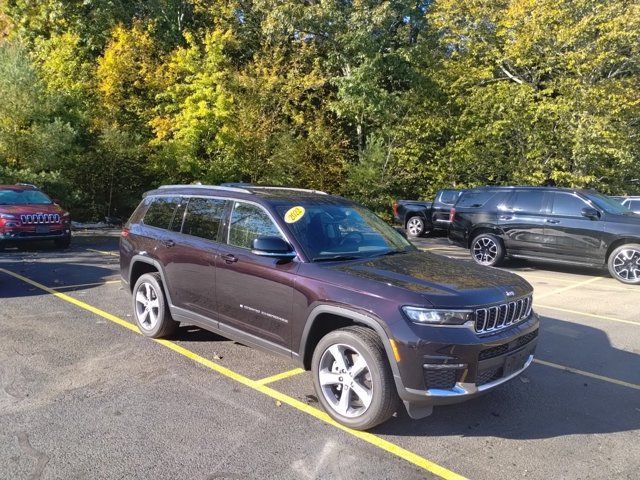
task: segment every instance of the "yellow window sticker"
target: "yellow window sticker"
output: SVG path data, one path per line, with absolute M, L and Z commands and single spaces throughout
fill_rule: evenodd
M 284 216 L 285 223 L 294 223 L 300 220 L 304 216 L 305 212 L 304 207 L 300 206 L 295 206 L 288 210 Z

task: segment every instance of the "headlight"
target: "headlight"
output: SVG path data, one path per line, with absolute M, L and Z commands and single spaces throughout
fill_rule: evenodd
M 15 215 L 9 214 L 4 214 L 0 213 L 0 219 L 13 220 L 15 220 L 19 218 Z
M 442 325 L 460 325 L 473 320 L 473 311 L 469 310 L 456 310 L 430 309 L 408 306 L 404 306 L 402 309 L 406 316 L 415 323 L 419 324 Z

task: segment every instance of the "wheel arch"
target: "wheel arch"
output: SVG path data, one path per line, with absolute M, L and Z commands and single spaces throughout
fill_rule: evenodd
M 504 248 L 504 242 L 502 239 L 502 231 L 498 227 L 489 225 L 479 225 L 474 227 L 470 230 L 467 243 L 467 248 L 470 248 L 474 239 L 479 235 L 486 233 L 492 234 L 497 236 L 503 244 Z
M 299 357 L 305 369 L 310 370 L 311 360 L 315 347 L 322 337 L 331 332 L 349 325 L 361 325 L 370 328 L 376 332 L 384 347 L 398 389 L 403 388 L 401 384 L 398 384 L 400 378 L 398 366 L 394 355 L 389 336 L 380 322 L 375 317 L 343 307 L 334 305 L 319 305 L 312 310 L 307 319 L 300 342 Z M 330 322 L 327 324 L 322 320 Z
M 134 255 L 130 261 L 129 276 L 129 290 L 132 292 L 136 282 L 139 278 L 141 276 L 146 273 L 156 272 L 160 274 L 163 286 L 164 293 L 167 298 L 169 305 L 172 305 L 171 300 L 165 279 L 164 270 L 161 265 L 157 260 L 141 255 Z
M 607 251 L 605 257 L 605 265 L 609 260 L 610 256 L 615 249 L 623 245 L 631 243 L 640 244 L 640 238 L 636 237 L 625 237 L 617 239 L 608 246 Z

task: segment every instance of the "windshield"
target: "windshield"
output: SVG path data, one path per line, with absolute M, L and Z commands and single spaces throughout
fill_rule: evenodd
M 291 233 L 302 246 L 307 256 L 313 261 L 344 260 L 358 258 L 367 258 L 379 255 L 399 253 L 416 250 L 412 244 L 393 228 L 366 208 L 351 204 L 344 204 L 330 201 L 303 202 L 293 205 L 280 206 L 276 208 L 277 213 L 285 222 Z
M 42 192 L 37 190 L 5 189 L 0 190 L 0 205 L 17 205 L 34 204 L 39 205 L 50 204 L 54 203 L 47 195 Z
M 586 196 L 598 207 L 604 210 L 605 212 L 615 214 L 624 214 L 628 215 L 632 213 L 629 209 L 617 201 L 611 198 L 598 193 L 587 193 Z

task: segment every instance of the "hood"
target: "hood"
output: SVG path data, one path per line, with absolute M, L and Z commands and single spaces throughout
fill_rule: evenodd
M 414 292 L 434 306 L 441 307 L 467 307 L 507 301 L 531 293 L 532 289 L 530 284 L 517 275 L 497 269 L 478 265 L 471 260 L 458 260 L 426 252 L 412 252 L 340 264 L 327 267 L 349 275 Z
M 56 204 L 42 204 L 38 205 L 32 204 L 26 204 L 24 205 L 0 205 L 0 213 L 11 214 L 15 215 L 44 213 L 45 214 L 58 214 L 62 215 L 64 211 L 61 207 Z

